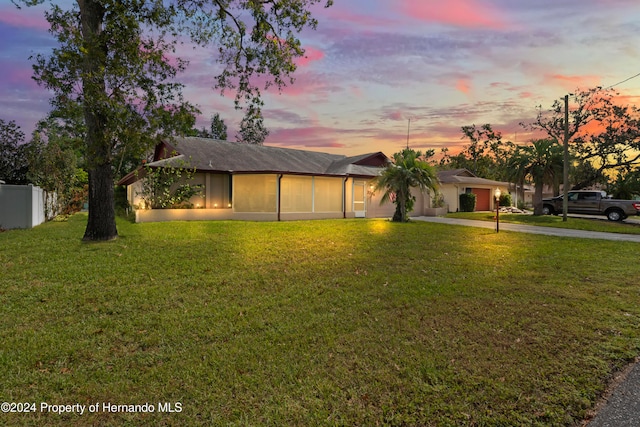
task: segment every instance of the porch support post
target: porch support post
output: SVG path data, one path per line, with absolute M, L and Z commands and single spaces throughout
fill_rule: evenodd
M 346 219 L 347 199 L 346 201 L 346 185 L 348 178 L 349 177 L 345 177 L 343 180 L 343 190 L 342 188 L 343 194 L 343 219 Z
M 277 221 L 281 221 L 281 181 L 283 176 L 284 175 L 280 174 L 277 177 Z

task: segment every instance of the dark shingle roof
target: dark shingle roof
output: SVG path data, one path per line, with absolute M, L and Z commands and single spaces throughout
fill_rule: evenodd
M 438 178 L 441 183 L 446 184 L 488 185 L 497 186 L 502 186 L 507 185 L 510 183 L 496 181 L 478 177 L 468 170 L 466 169 L 453 169 L 451 170 L 446 170 L 438 171 Z
M 313 175 L 350 176 L 377 176 L 388 159 L 381 153 L 375 153 L 352 157 L 310 151 L 246 144 L 202 138 L 186 137 L 166 141 L 165 145 L 174 148 L 177 156 L 151 162 L 149 166 L 185 166 L 194 167 L 200 171 L 244 173 L 284 173 Z

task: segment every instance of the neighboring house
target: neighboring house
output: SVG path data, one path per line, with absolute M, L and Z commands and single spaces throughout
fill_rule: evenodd
M 162 141 L 156 146 L 153 160 L 148 167 L 177 167 L 187 165 L 196 171 L 192 183 L 203 185 L 204 198 L 195 196 L 191 201 L 196 209 L 136 209 L 136 222 L 182 220 L 240 219 L 245 220 L 278 220 L 371 217 L 391 217 L 396 206 L 391 203 L 380 205 L 381 192 L 374 193 L 374 184 L 377 177 L 390 160 L 381 152 L 350 157 L 325 153 L 239 143 L 201 138 L 189 137 Z M 143 167 L 119 180 L 118 185 L 127 185 L 127 199 L 133 207 L 141 207 L 142 199 L 140 195 L 144 171 Z M 423 207 L 428 207 L 428 197 L 419 196 L 416 202 L 416 214 L 422 214 Z
M 510 183 L 490 180 L 478 177 L 466 169 L 454 169 L 438 171 L 438 178 L 440 182 L 440 186 L 439 190 L 443 197 L 449 212 L 455 212 L 459 211 L 459 195 L 465 193 L 472 193 L 476 195 L 476 211 L 489 211 L 495 209 L 494 196 L 495 189 L 499 188 L 503 194 L 508 193 L 511 186 Z

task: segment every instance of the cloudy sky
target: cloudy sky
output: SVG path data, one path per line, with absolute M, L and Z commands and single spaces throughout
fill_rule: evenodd
M 615 85 L 640 73 L 640 2 L 632 0 L 336 0 L 333 8 L 315 8 L 319 24 L 317 31 L 306 31 L 301 35 L 308 56 L 300 61 L 295 83 L 281 92 L 267 92 L 264 113 L 271 133 L 265 144 L 345 154 L 359 154 L 378 151 L 391 155 L 406 145 L 410 119 L 409 144 L 418 149 L 449 147 L 454 153 L 463 143 L 460 128 L 465 125 L 490 123 L 507 139 L 522 143 L 531 138 L 518 123 L 535 120 L 537 105 L 549 107 L 554 101 L 577 89 L 613 85 L 633 103 L 640 94 L 640 77 Z M 17 10 L 10 0 L 0 0 L 0 119 L 15 120 L 27 134 L 49 110 L 48 93 L 31 80 L 31 55 L 49 52 L 54 45 L 43 16 L 44 7 Z M 230 128 L 230 139 L 234 138 L 241 115 L 234 110 L 232 96 L 222 97 L 212 88 L 215 65 L 209 51 L 187 49 L 178 53 L 192 62 L 181 80 L 186 83 L 186 98 L 199 106 L 203 113 L 197 124 L 207 126 L 212 113 L 219 112 Z

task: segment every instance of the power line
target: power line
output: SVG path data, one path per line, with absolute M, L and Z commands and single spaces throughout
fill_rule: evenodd
M 631 80 L 635 78 L 640 77 L 640 73 L 637 74 L 628 78 L 617 83 L 607 87 L 606 89 L 610 89 L 621 84 Z

